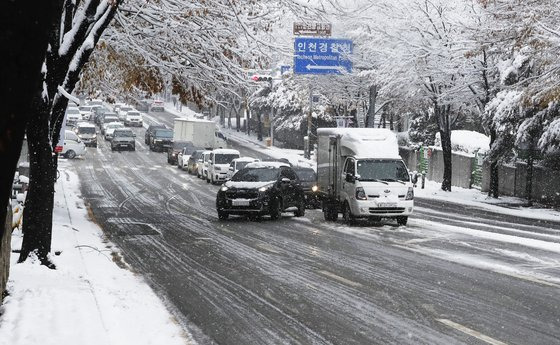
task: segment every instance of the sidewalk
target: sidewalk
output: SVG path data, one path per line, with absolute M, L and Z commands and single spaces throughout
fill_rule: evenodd
M 119 249 L 105 239 L 101 229 L 89 219 L 88 212 L 80 196 L 78 176 L 72 171 L 71 163 L 60 160 L 59 164 L 60 176 L 56 186 L 53 226 L 52 252 L 56 254 L 51 258 L 58 269 L 52 271 L 31 258 L 24 263 L 16 264 L 19 254 L 13 253 L 8 291 L 9 295 L 0 309 L 0 345 L 50 344 L 57 345 L 75 344 L 85 345 L 114 344 L 123 345 L 164 344 L 168 345 L 193 343 L 151 288 L 130 270 L 122 259 Z M 21 249 L 22 233 L 16 229 L 12 238 L 12 250 Z

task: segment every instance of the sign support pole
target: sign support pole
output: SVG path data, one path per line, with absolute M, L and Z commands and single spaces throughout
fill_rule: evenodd
M 313 104 L 313 91 L 312 84 L 310 84 L 309 89 L 309 112 L 307 118 L 307 134 L 308 142 L 307 149 L 305 153 L 305 158 L 310 159 L 311 157 L 312 144 L 311 135 L 312 118 Z

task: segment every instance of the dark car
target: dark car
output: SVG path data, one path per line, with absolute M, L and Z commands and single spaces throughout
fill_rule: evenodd
M 190 142 L 178 141 L 176 142 L 174 141 L 171 146 L 167 151 L 167 161 L 168 163 L 173 165 L 177 165 L 178 161 L 178 157 L 179 153 L 186 154 L 188 155 L 193 152 L 196 148 Z
M 145 133 L 145 144 L 150 144 L 152 137 L 155 131 L 159 129 L 166 129 L 168 128 L 164 125 L 160 124 L 156 124 L 152 125 L 149 125 Z
M 203 156 L 203 152 L 207 151 L 205 150 L 195 150 L 191 155 L 188 160 L 187 165 L 187 170 L 189 174 L 193 174 L 193 175 L 197 174 L 199 161 Z
M 135 151 L 135 138 L 134 140 L 135 134 L 129 129 L 115 129 L 113 135 L 111 142 L 111 150 L 113 151 L 117 150 L 126 149 L 133 151 Z
M 282 212 L 294 207 L 295 216 L 300 217 L 305 215 L 305 196 L 299 180 L 293 169 L 285 164 L 257 162 L 249 164 L 243 169 L 234 174 L 230 181 L 228 181 L 219 189 L 216 200 L 216 206 L 219 219 L 227 219 L 230 214 L 241 215 L 248 215 L 252 217 L 258 217 L 268 214 L 273 219 L 279 218 Z
M 173 143 L 173 131 L 169 129 L 156 129 L 151 137 L 149 144 L 150 150 L 155 151 L 163 152 L 167 150 L 172 147 Z
M 318 192 L 317 180 L 317 176 L 313 168 L 299 167 L 293 167 L 300 181 L 305 195 L 307 207 L 310 208 L 320 208 L 320 202 Z

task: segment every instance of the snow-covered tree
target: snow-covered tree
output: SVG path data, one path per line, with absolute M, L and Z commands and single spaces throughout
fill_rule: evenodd
M 29 123 L 27 129 L 30 157 L 30 181 L 23 221 L 24 236 L 19 261 L 24 261 L 31 252 L 35 252 L 43 264 L 51 266 L 48 256 L 51 248 L 52 216 L 58 154 L 53 154 L 54 148 L 57 145 L 62 128 L 65 111 L 68 101 L 64 93 L 70 94 L 79 80 L 81 69 L 87 61 L 101 35 L 113 17 L 120 1 L 96 0 L 81 1 L 64 0 L 54 23 L 48 31 L 49 38 L 47 51 L 43 64 L 43 84 L 36 89 L 33 104 L 35 119 Z

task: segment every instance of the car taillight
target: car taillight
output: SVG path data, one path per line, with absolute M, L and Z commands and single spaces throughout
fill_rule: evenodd
M 356 199 L 359 200 L 367 200 L 367 197 L 363 188 L 364 187 L 357 187 L 356 190 Z
M 414 191 L 413 187 L 409 187 L 408 190 L 405 200 L 413 200 L 414 198 Z

